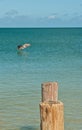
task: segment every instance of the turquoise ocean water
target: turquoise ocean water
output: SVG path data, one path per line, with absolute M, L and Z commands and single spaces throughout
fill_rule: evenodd
M 41 100 L 41 83 L 49 81 L 57 81 L 59 86 L 59 100 L 61 100 L 64 104 L 65 129 L 66 130 L 82 130 L 82 28 L 0 28 L 0 130 L 39 130 L 40 118 L 39 120 L 40 115 L 39 114 L 39 104 Z M 30 47 L 24 50 L 20 51 L 17 50 L 17 45 L 22 44 L 27 42 L 31 43 Z

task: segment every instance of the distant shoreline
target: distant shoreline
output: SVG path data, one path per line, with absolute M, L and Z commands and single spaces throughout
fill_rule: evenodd
M 82 29 L 82 27 L 0 27 L 0 29 Z

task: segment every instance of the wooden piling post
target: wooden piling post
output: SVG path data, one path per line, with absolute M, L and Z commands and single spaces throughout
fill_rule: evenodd
M 42 86 L 42 102 L 40 104 L 40 119 L 41 123 L 40 124 L 41 130 L 64 130 L 64 115 L 63 111 L 64 111 L 63 103 L 60 101 L 58 101 L 58 86 L 57 82 L 46 82 L 48 83 L 43 83 Z

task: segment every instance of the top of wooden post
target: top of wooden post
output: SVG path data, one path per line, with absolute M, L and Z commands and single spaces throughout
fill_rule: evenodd
M 58 100 L 58 86 L 57 82 L 45 82 L 47 83 L 43 83 L 42 86 L 42 102 L 57 102 Z

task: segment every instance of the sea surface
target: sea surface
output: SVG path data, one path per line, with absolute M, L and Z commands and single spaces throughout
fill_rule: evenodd
M 52 82 L 58 82 L 59 90 L 58 95 L 59 95 L 58 99 L 64 103 L 64 116 L 65 130 L 82 130 L 82 28 L 0 28 L 0 130 L 39 130 L 40 128 L 40 119 L 39 104 L 41 101 L 41 84 L 45 82 L 51 81 Z M 30 47 L 20 51 L 17 50 L 17 46 L 25 43 L 30 43 L 31 45 Z

